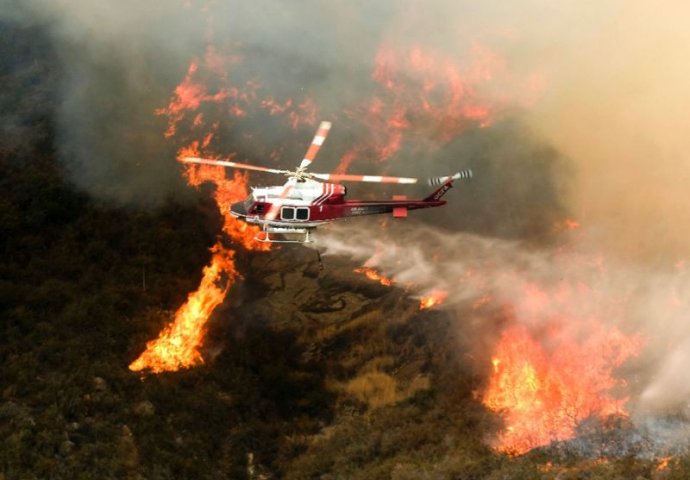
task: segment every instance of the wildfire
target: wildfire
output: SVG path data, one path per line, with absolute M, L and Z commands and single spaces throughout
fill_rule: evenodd
M 546 445 L 553 441 L 571 438 L 578 423 L 591 416 L 604 417 L 614 414 L 625 414 L 626 398 L 614 398 L 614 390 L 624 384 L 613 376 L 613 371 L 631 356 L 636 355 L 641 345 L 640 338 L 626 336 L 616 328 L 604 326 L 592 320 L 575 327 L 565 321 L 563 325 L 551 324 L 548 328 L 535 332 L 522 325 L 512 325 L 502 333 L 492 359 L 493 371 L 482 401 L 487 407 L 501 414 L 505 422 L 505 430 L 499 434 L 494 446 L 499 450 L 511 454 L 522 454 L 538 446 Z
M 473 43 L 464 65 L 450 54 L 420 46 L 401 48 L 383 45 L 375 55 L 370 90 L 375 93 L 356 101 L 356 105 L 333 115 L 350 130 L 363 133 L 361 142 L 346 148 L 335 173 L 345 173 L 353 163 L 365 157 L 380 162 L 392 159 L 402 150 L 411 157 L 429 158 L 429 152 L 454 140 L 468 128 L 486 128 L 498 121 L 514 104 L 527 104 L 542 84 L 538 75 L 524 81 L 511 75 L 505 62 L 489 49 Z M 546 323 L 522 318 L 510 325 L 501 335 L 491 359 L 492 373 L 482 400 L 486 406 L 502 415 L 506 426 L 494 443 L 498 450 L 519 455 L 535 447 L 571 437 L 578 423 L 588 417 L 625 413 L 626 399 L 613 396 L 621 385 L 612 372 L 641 348 L 639 339 L 598 323 L 594 318 L 569 318 L 566 308 L 562 318 L 552 318 Z M 188 156 L 211 157 L 220 123 L 212 123 L 214 108 L 221 122 L 248 123 L 247 129 L 236 136 L 246 149 L 267 161 L 277 161 L 276 145 L 262 146 L 260 130 L 250 130 L 273 116 L 293 128 L 315 124 L 318 116 L 317 103 L 308 93 L 299 98 L 275 98 L 256 79 L 233 84 L 226 65 L 241 62 L 241 56 L 224 54 L 209 46 L 204 56 L 192 62 L 180 84 L 175 89 L 168 106 L 154 113 L 168 117 L 166 136 L 177 140 L 179 159 Z M 221 304 L 238 275 L 233 260 L 234 252 L 218 243 L 214 248 L 211 263 L 205 267 L 200 286 L 177 311 L 173 320 L 130 366 L 133 371 L 147 370 L 158 372 L 194 366 L 204 361 L 200 352 L 209 316 Z M 255 242 L 256 228 L 235 220 L 229 213 L 228 204 L 245 199 L 248 176 L 237 172 L 227 179 L 224 168 L 206 165 L 185 165 L 184 173 L 190 185 L 198 186 L 207 181 L 215 184 L 214 198 L 224 219 L 223 232 L 237 244 L 248 250 L 269 250 L 269 244 Z M 536 316 L 543 310 L 559 311 L 562 305 L 552 305 L 568 296 L 567 290 L 554 296 L 528 285 L 522 309 Z M 419 309 L 427 309 L 444 303 L 449 292 L 437 289 L 420 298 Z M 354 270 L 383 285 L 391 286 L 395 281 L 366 266 Z M 574 220 L 566 220 L 553 226 L 557 231 L 576 230 L 580 225 Z M 473 308 L 478 309 L 494 300 L 489 293 L 474 301 Z M 503 98 L 495 93 L 508 83 L 512 94 L 522 98 Z M 177 138 L 184 129 L 194 140 Z
M 128 367 L 133 371 L 149 370 L 154 373 L 177 370 L 194 366 L 204 362 L 199 350 L 203 340 L 207 321 L 216 307 L 221 304 L 237 276 L 233 260 L 234 251 L 225 249 L 219 242 L 212 248 L 213 256 L 210 264 L 204 268 L 201 283 L 197 291 L 190 294 L 186 302 L 177 311 L 173 322 L 160 333 L 158 338 L 147 343 L 147 349 Z
M 375 270 L 368 267 L 359 267 L 353 271 L 357 273 L 362 273 L 368 278 L 373 281 L 376 281 L 385 286 L 390 286 L 395 282 L 389 278 L 384 276 Z
M 448 295 L 448 292 L 444 290 L 435 290 L 428 295 L 420 297 L 420 304 L 419 306 L 420 310 L 432 308 L 434 306 L 442 304 L 446 299 Z
M 411 145 L 412 154 L 427 153 L 431 147 L 418 139 L 428 138 L 439 144 L 447 143 L 469 126 L 486 127 L 500 117 L 508 99 L 490 100 L 483 86 L 506 75 L 507 68 L 500 58 L 487 49 L 472 44 L 469 64 L 461 68 L 458 60 L 440 52 L 419 46 L 399 49 L 383 45 L 375 56 L 370 87 L 376 94 L 357 100 L 355 106 L 331 115 L 347 129 L 364 130 L 363 142 L 350 146 L 335 172 L 344 173 L 352 162 L 360 158 L 370 158 L 381 161 L 392 158 L 405 146 Z M 267 163 L 280 161 L 281 152 L 290 148 L 263 142 L 265 120 L 276 118 L 294 129 L 316 124 L 319 106 L 308 91 L 295 98 L 278 97 L 266 87 L 272 79 L 245 79 L 237 67 L 251 51 L 243 52 L 241 44 L 233 44 L 233 52 L 220 51 L 213 44 L 213 29 L 209 28 L 207 50 L 191 62 L 182 80 L 172 93 L 169 104 L 153 113 L 167 118 L 167 129 L 163 134 L 179 147 L 178 158 L 190 156 L 217 157 L 213 151 L 223 151 L 225 159 L 232 156 L 227 145 L 221 147 L 218 133 L 242 125 L 241 133 L 231 137 L 239 151 L 250 152 Z M 204 360 L 199 352 L 208 317 L 223 300 L 237 275 L 233 260 L 233 252 L 219 243 L 214 247 L 212 262 L 206 267 L 200 287 L 177 312 L 174 320 L 130 367 L 134 370 L 149 369 L 156 372 L 194 365 Z M 196 187 L 208 181 L 215 185 L 214 198 L 224 219 L 223 232 L 236 244 L 248 250 L 268 250 L 271 245 L 255 242 L 257 229 L 233 218 L 229 212 L 229 204 L 245 199 L 248 175 L 236 172 L 228 177 L 223 167 L 185 164 L 184 174 L 189 184 Z M 448 293 L 438 290 L 420 300 L 420 308 L 429 308 L 444 301 Z M 386 286 L 392 285 L 394 281 L 367 267 L 357 271 Z
M 238 275 L 233 259 L 235 253 L 218 242 L 212 249 L 213 255 L 210 265 L 204 268 L 200 286 L 176 312 L 173 322 L 162 330 L 157 339 L 147 343 L 147 349 L 128 367 L 133 371 L 147 370 L 156 373 L 191 367 L 204 362 L 199 349 L 203 342 L 207 323 L 212 313 L 223 301 Z M 206 181 L 215 184 L 214 198 L 224 219 L 223 232 L 235 243 L 241 245 L 246 249 L 264 251 L 270 249 L 270 244 L 256 242 L 257 228 L 238 221 L 229 212 L 229 205 L 245 198 L 247 194 L 247 175 L 237 172 L 230 178 L 226 178 L 225 169 L 218 166 L 185 164 L 185 176 L 189 184 L 197 187 Z M 168 107 L 156 110 L 155 114 L 168 116 L 168 128 L 165 133 L 166 138 L 176 134 L 178 125 L 188 111 L 196 111 L 204 101 L 218 103 L 229 97 L 238 98 L 238 91 L 231 89 L 222 89 L 216 94 L 207 94 L 205 85 L 193 79 L 198 67 L 196 62 L 192 62 L 183 81 L 176 89 Z M 218 123 L 212 123 L 202 135 L 202 141 L 195 140 L 178 150 L 178 160 L 188 156 L 200 156 L 201 150 L 209 147 L 218 128 Z M 213 51 L 215 55 L 207 55 L 207 60 L 213 63 L 207 68 L 217 72 L 222 58 Z M 196 112 L 191 124 L 192 128 L 200 128 L 203 124 L 203 115 Z

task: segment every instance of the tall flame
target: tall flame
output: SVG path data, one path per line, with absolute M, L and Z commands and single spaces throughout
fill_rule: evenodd
M 235 251 L 225 248 L 219 241 L 212 249 L 213 255 L 210 265 L 204 268 L 202 280 L 198 289 L 190 295 L 187 301 L 176 313 L 173 322 L 162 331 L 157 339 L 148 343 L 145 351 L 129 367 L 132 371 L 149 370 L 154 373 L 165 371 L 172 371 L 197 365 L 204 362 L 199 350 L 203 342 L 207 322 L 215 308 L 223 302 L 229 289 L 238 275 L 233 259 Z M 224 215 L 223 231 L 234 241 L 249 250 L 268 250 L 271 245 L 257 242 L 254 238 L 258 229 L 236 220 L 227 211 L 230 203 L 243 199 L 246 195 L 246 175 L 236 173 L 232 179 L 226 179 L 224 168 L 202 165 L 190 167 L 186 174 L 190 185 L 199 185 L 208 180 L 216 184 L 215 199 Z
M 197 365 L 204 362 L 199 350 L 203 340 L 207 321 L 214 309 L 223 302 L 228 291 L 237 276 L 233 260 L 234 252 L 217 243 L 213 248 L 213 256 L 210 264 L 204 268 L 201 283 L 197 291 L 190 294 L 187 300 L 177 311 L 173 322 L 160 333 L 158 338 L 147 343 L 147 349 L 128 367 L 133 371 L 149 370 L 154 373 L 172 371 Z

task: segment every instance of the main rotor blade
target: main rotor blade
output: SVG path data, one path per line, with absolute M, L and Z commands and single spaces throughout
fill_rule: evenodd
M 331 126 L 331 122 L 323 121 L 320 124 L 309 148 L 298 169 L 304 169 L 312 163 L 316 156 L 321 146 L 325 140 L 330 130 Z
M 279 201 L 274 200 L 270 208 L 265 217 L 269 222 L 275 219 L 283 203 Z M 290 178 L 284 185 L 284 187 L 279 197 L 280 201 L 286 198 L 292 190 L 297 181 L 298 180 L 294 178 Z
M 220 166 L 238 168 L 242 169 L 266 172 L 280 174 L 286 173 L 286 171 L 264 167 L 257 166 L 241 163 L 222 160 L 204 159 L 196 157 L 187 157 L 182 159 L 183 162 L 188 163 L 203 164 Z
M 400 177 L 379 176 L 361 175 L 337 174 L 308 173 L 308 175 L 312 177 L 328 181 L 351 181 L 362 182 L 385 183 L 413 184 L 418 182 L 418 178 Z

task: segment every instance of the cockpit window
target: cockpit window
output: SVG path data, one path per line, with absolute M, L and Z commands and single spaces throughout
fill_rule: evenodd
M 308 220 L 309 218 L 309 208 L 303 207 L 299 207 L 301 208 L 296 208 L 296 213 L 295 218 L 298 220 Z

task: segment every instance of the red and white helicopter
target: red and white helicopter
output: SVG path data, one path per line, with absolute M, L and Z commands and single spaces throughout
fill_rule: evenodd
M 430 185 L 439 185 L 438 189 L 422 200 L 407 200 L 405 196 L 394 196 L 392 200 L 345 200 L 346 186 L 328 181 L 347 181 L 408 184 L 417 183 L 418 178 L 337 174 L 309 173 L 306 168 L 312 163 L 331 128 L 331 123 L 323 121 L 320 125 L 304 158 L 296 170 L 281 170 L 222 160 L 187 157 L 182 160 L 189 163 L 216 165 L 285 175 L 289 178 L 284 185 L 259 188 L 252 187 L 252 191 L 245 201 L 232 204 L 229 209 L 233 216 L 248 223 L 261 226 L 264 235 L 255 237 L 258 241 L 286 243 L 312 243 L 311 232 L 319 226 L 341 218 L 366 215 L 392 213 L 394 217 L 406 217 L 408 210 L 443 206 L 447 202 L 440 199 L 451 187 L 455 180 L 472 178 L 471 170 L 464 170 L 451 176 L 429 178 Z M 270 234 L 289 235 L 294 234 L 302 235 L 301 239 L 293 240 L 277 239 Z

